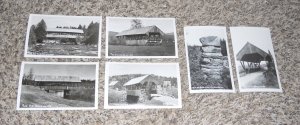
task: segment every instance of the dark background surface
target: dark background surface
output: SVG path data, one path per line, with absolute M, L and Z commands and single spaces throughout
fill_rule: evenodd
M 99 1 L 80 2 L 79 0 L 68 1 L 58 0 L 50 0 L 46 2 L 35 0 L 30 1 L 20 0 L 6 0 L 0 2 L 0 95 L 0 124 L 85 124 L 182 124 L 296 124 L 300 124 L 300 82 L 299 78 L 300 74 L 300 44 L 299 40 L 300 32 L 300 2 L 297 0 L 265 0 L 259 1 L 243 0 L 229 1 L 225 0 L 219 1 L 197 1 L 187 0 L 153 1 L 131 0 L 127 1 L 123 0 Z M 178 45 L 179 59 L 137 59 L 141 62 L 179 62 L 181 69 L 182 95 L 183 109 L 158 109 L 136 110 L 107 110 L 103 109 L 104 95 L 104 67 L 105 61 L 113 61 L 136 62 L 136 59 L 105 59 L 105 16 L 152 17 L 175 17 L 177 25 Z M 275 53 L 277 60 L 280 77 L 284 93 L 243 93 L 229 94 L 225 93 L 203 94 L 190 94 L 188 88 L 183 29 L 186 25 L 205 25 L 234 26 L 248 26 L 269 27 L 271 30 Z M 99 109 L 86 111 L 16 111 L 16 101 L 18 85 L 18 80 L 21 61 L 56 61 L 61 62 L 70 61 L 75 62 L 100 61 L 99 100 Z M 30 13 L 43 14 L 73 15 L 84 16 L 103 16 L 101 45 L 102 45 L 101 59 L 73 59 L 41 58 L 24 58 L 24 44 L 28 18 Z M 227 27 L 229 42 L 230 52 L 232 55 L 232 48 L 229 30 Z M 236 89 L 237 85 L 236 74 L 234 71 L 234 78 Z M 233 57 L 231 57 L 233 69 L 235 72 L 235 67 Z

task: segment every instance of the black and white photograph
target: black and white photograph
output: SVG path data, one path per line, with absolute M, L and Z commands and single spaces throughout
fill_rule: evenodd
M 177 40 L 176 31 L 175 18 L 142 18 L 120 17 L 106 17 L 106 57 L 111 58 L 178 58 L 177 51 Z
M 96 62 L 34 62 L 22 62 L 19 83 L 17 102 L 17 110 L 80 110 L 97 109 L 98 105 L 98 63 Z
M 230 29 L 232 40 L 233 50 L 235 57 L 236 70 L 238 79 L 240 92 L 282 92 L 282 90 L 276 63 L 275 55 L 272 42 L 270 30 L 268 28 L 260 27 L 230 27 Z
M 138 109 L 161 108 L 182 108 L 181 99 L 181 89 L 179 69 L 179 63 L 135 63 L 113 62 L 107 62 L 105 72 L 105 96 L 104 109 Z
M 25 57 L 42 57 L 65 58 L 100 58 L 100 50 L 101 46 L 99 41 L 101 40 L 101 28 L 102 16 L 70 16 L 52 15 L 48 15 L 30 14 L 28 22 L 27 32 L 26 36 L 25 53 Z
M 221 92 L 235 92 L 231 65 L 227 38 L 226 27 L 216 26 L 188 26 L 184 28 L 185 41 L 186 53 L 187 66 L 188 70 L 189 88 L 191 93 L 198 93 Z

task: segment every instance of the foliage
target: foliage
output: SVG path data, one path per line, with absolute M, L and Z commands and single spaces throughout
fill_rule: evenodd
M 108 35 L 109 39 L 108 37 L 109 41 L 109 45 L 115 45 L 122 44 L 119 42 L 121 41 L 117 39 L 116 36 L 118 33 L 119 32 L 115 32 L 109 31 Z M 123 43 L 125 43 L 124 41 Z
M 36 27 L 34 26 L 36 25 L 32 25 L 30 29 L 28 43 L 28 45 L 33 46 L 35 45 L 37 40 L 35 32 Z
M 72 44 L 77 45 L 77 43 L 76 39 L 72 39 L 64 38 L 60 40 L 61 43 L 68 44 Z
M 223 39 L 221 39 L 220 42 L 221 48 L 221 52 L 223 56 L 227 56 L 227 52 L 226 41 Z
M 35 32 L 36 38 L 37 43 L 42 43 L 44 39 L 46 36 L 46 31 L 47 27 L 45 21 L 42 19 L 37 25 L 34 32 Z
M 88 45 L 92 45 L 90 44 L 97 45 L 98 41 L 99 31 L 99 23 L 97 22 L 95 23 L 91 22 L 87 28 L 86 30 L 84 25 L 83 27 L 84 35 L 84 37 L 83 44 Z
M 113 89 L 109 89 L 108 94 L 108 103 L 117 103 L 124 102 L 125 101 L 124 97 L 126 96 L 126 92 L 124 91 L 118 91 Z
M 23 77 L 22 84 L 25 85 L 34 85 L 34 72 L 32 68 L 30 68 L 30 70 L 28 74 L 24 74 Z
M 87 88 L 79 87 L 81 88 L 73 89 L 71 90 L 68 99 L 77 100 L 85 101 L 94 102 L 95 100 L 95 89 L 93 88 Z
M 132 20 L 131 21 L 131 29 L 137 29 L 143 27 L 142 22 L 140 19 L 134 19 Z
M 221 72 L 221 74 L 222 82 L 221 82 L 224 88 L 227 89 L 232 89 L 231 79 L 230 72 L 229 68 L 224 66 L 223 67 L 223 68 Z

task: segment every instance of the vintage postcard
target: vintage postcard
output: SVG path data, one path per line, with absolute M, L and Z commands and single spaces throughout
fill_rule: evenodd
M 181 97 L 181 89 L 179 69 L 179 63 L 127 63 L 107 62 L 105 70 L 105 96 L 104 109 L 137 109 L 160 108 L 182 108 Z
M 19 80 L 18 94 L 17 101 L 17 110 L 78 110 L 93 109 L 97 109 L 98 105 L 98 62 L 22 62 L 20 75 Z
M 226 27 L 214 26 L 189 26 L 184 28 L 185 41 L 186 53 L 186 57 L 188 70 L 189 88 L 191 93 L 197 93 L 218 92 L 235 92 L 235 88 L 234 85 L 231 65 L 228 44 L 226 31 Z
M 26 39 L 25 50 L 24 57 L 41 57 L 64 58 L 100 58 L 101 38 L 101 30 L 102 16 L 70 16 L 50 15 L 46 15 L 30 14 L 27 30 Z
M 239 85 L 240 92 L 282 92 L 282 90 L 276 63 L 275 55 L 272 43 L 270 31 L 268 28 L 258 27 L 230 27 L 233 48 L 235 59 L 236 68 Z
M 106 17 L 106 57 L 109 58 L 178 58 L 177 51 L 177 42 L 176 29 L 175 18 L 141 18 L 119 17 Z

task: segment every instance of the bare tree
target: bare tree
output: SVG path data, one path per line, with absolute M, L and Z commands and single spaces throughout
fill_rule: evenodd
M 25 73 L 23 80 L 24 80 L 24 84 L 27 85 L 34 85 L 34 81 L 33 83 L 34 79 L 34 73 L 33 75 L 34 72 L 32 68 L 31 68 L 27 76 Z
M 142 27 L 142 21 L 139 19 L 134 19 L 132 20 L 131 21 L 131 29 L 137 29 Z

